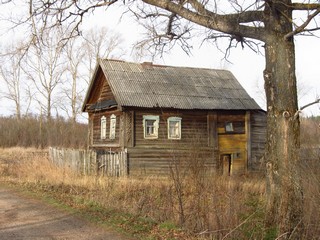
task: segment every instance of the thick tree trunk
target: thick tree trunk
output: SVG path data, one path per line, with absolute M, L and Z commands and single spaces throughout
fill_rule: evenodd
M 266 151 L 267 169 L 267 197 L 266 220 L 266 226 L 277 230 L 278 239 L 302 239 L 303 228 L 303 194 L 301 182 L 301 176 L 299 173 L 299 162 L 300 132 L 297 97 L 295 66 L 295 50 L 293 38 L 285 38 L 286 34 L 293 31 L 292 24 L 288 19 L 292 19 L 292 9 L 285 7 L 291 5 L 291 0 L 284 0 L 282 1 L 268 1 L 265 10 L 265 14 L 266 18 L 265 25 L 267 36 L 265 48 L 266 58 L 266 68 L 264 72 L 265 87 L 267 99 L 268 122 L 267 123 L 267 147 Z
M 294 44 L 292 39 L 284 39 L 281 35 L 270 36 L 270 40 L 266 45 L 266 68 L 264 72 L 265 87 L 267 98 L 268 117 L 267 138 L 267 149 L 266 153 L 267 165 L 267 210 L 266 223 L 267 227 L 272 227 L 276 229 L 278 234 L 284 237 L 280 239 L 301 239 L 301 233 L 303 229 L 302 219 L 303 215 L 303 194 L 301 184 L 299 170 L 299 123 L 296 85 Z

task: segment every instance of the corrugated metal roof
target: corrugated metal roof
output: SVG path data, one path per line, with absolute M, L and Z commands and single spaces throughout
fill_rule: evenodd
M 231 110 L 260 109 L 257 103 L 250 97 L 231 72 L 224 70 L 207 69 L 183 67 L 162 66 L 149 64 L 132 63 L 114 60 L 100 59 L 99 63 L 113 92 L 119 106 L 142 107 L 151 108 L 155 107 L 185 109 L 212 109 Z

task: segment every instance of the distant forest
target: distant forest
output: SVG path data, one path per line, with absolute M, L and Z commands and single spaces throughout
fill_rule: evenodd
M 88 128 L 87 124 L 79 123 L 59 117 L 49 120 L 33 115 L 29 116 L 25 116 L 20 119 L 13 117 L 0 117 L 0 147 L 4 148 L 7 147 L 28 147 L 45 148 L 49 146 L 71 148 L 87 148 L 88 132 Z M 301 118 L 301 145 L 305 147 L 318 147 L 320 144 L 320 116 L 313 117 Z
M 45 148 L 50 146 L 72 148 L 85 148 L 87 145 L 87 124 L 79 123 L 70 120 L 66 120 L 61 117 L 49 120 L 33 115 L 21 117 L 20 119 L 13 117 L 0 117 L 0 147 L 4 148 L 9 147 L 28 147 Z
M 311 116 L 313 117 L 301 118 L 301 129 L 300 127 L 301 135 L 301 146 L 304 147 L 315 147 L 319 148 L 320 146 L 320 116 Z

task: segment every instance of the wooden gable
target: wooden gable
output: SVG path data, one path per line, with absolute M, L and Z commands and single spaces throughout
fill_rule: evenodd
M 88 105 L 89 106 L 107 100 L 115 100 L 114 94 L 113 94 L 110 86 L 106 78 L 106 77 L 100 67 L 99 67 L 96 72 L 89 88 L 86 99 L 85 104 L 85 106 L 83 106 L 83 110 L 86 110 Z

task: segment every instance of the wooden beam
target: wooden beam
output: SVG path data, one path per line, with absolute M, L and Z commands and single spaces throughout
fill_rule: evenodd
M 208 146 L 213 148 L 214 150 L 218 150 L 218 140 L 217 123 L 217 113 L 215 112 L 209 112 L 207 116 L 207 120 L 208 138 Z
M 247 143 L 247 150 L 246 167 L 246 171 L 248 170 L 248 166 L 250 160 L 251 162 L 251 148 L 252 150 L 251 141 L 251 113 L 250 111 L 246 111 L 245 120 L 245 128 Z
M 134 147 L 135 145 L 135 133 L 134 131 L 135 127 L 134 122 L 135 124 L 135 112 L 133 111 L 126 111 L 124 117 L 124 123 L 125 121 L 124 128 L 124 141 L 123 146 L 126 147 Z

